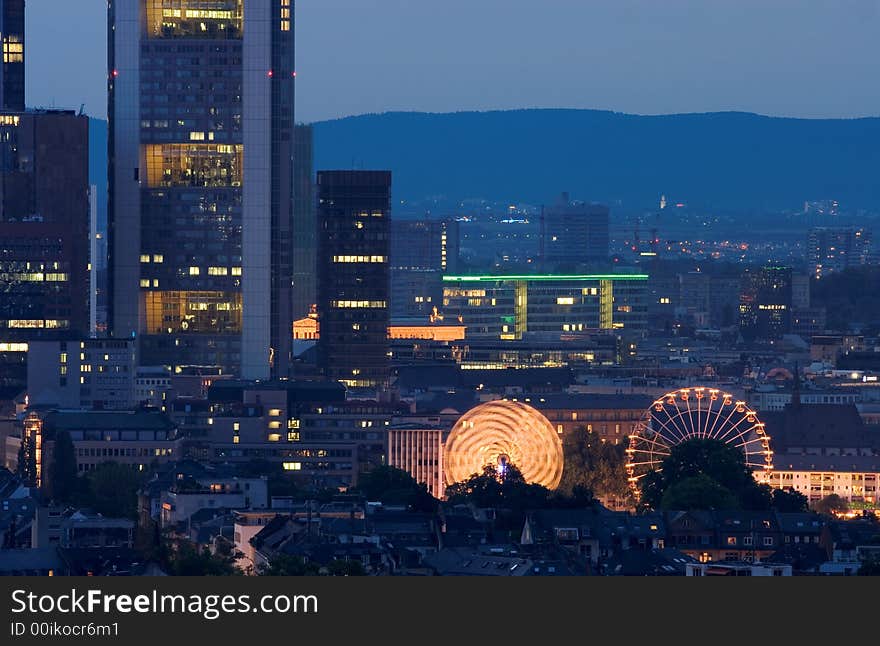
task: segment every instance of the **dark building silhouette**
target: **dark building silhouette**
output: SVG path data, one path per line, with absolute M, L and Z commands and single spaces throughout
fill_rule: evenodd
M 0 110 L 9 111 L 25 111 L 25 0 L 0 0 L 0 37 L 2 37 L 2 65 L 0 65 Z
M 0 112 L 0 286 L 0 341 L 25 341 L 30 339 L 88 335 L 90 330 L 89 251 L 90 216 L 88 170 L 88 118 L 67 111 Z
M 455 220 L 426 220 L 398 220 L 391 223 L 390 263 L 391 267 L 391 309 L 393 318 L 428 317 L 435 307 L 442 310 L 443 274 L 457 272 L 459 249 L 459 223 Z
M 316 280 L 317 228 L 314 186 L 313 153 L 313 127 L 309 125 L 296 125 L 294 129 L 294 211 L 293 234 L 293 316 L 295 320 L 307 316 L 316 302 Z
M 556 204 L 545 208 L 542 218 L 541 236 L 542 258 L 545 270 L 550 271 L 561 265 L 580 265 L 607 261 L 610 241 L 609 227 L 610 212 L 607 206 L 571 201 L 569 193 L 563 193 Z
M 389 273 L 390 203 L 391 173 L 386 171 L 320 171 L 317 177 L 319 237 L 318 252 L 318 311 L 320 327 L 319 364 L 326 375 L 351 387 L 382 388 L 389 380 L 389 342 L 388 338 L 390 277 Z
M 792 272 L 790 268 L 771 266 L 745 272 L 742 278 L 740 296 L 740 331 L 747 341 L 778 339 L 790 332 L 792 323 Z
M 294 192 L 294 37 L 292 0 L 111 0 L 109 4 L 109 259 L 110 333 L 117 338 L 139 337 L 142 364 L 214 366 L 252 380 L 288 376 L 291 355 Z

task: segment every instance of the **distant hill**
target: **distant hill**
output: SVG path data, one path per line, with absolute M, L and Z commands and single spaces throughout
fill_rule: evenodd
M 415 200 L 441 195 L 450 199 L 481 198 L 543 203 L 568 190 L 577 199 L 620 201 L 635 208 L 654 206 L 662 193 L 675 201 L 732 208 L 799 208 L 806 199 L 839 199 L 844 208 L 880 208 L 880 118 L 845 120 L 810 120 L 766 117 L 747 113 L 715 113 L 660 116 L 639 116 L 588 110 L 523 110 L 498 112 L 424 113 L 389 113 L 345 118 L 315 123 L 315 169 L 380 168 L 394 171 L 394 197 Z M 93 119 L 91 123 L 91 181 L 106 190 L 107 122 Z
M 806 199 L 839 199 L 845 208 L 880 208 L 880 119 L 813 120 L 766 117 L 747 113 L 719 113 L 643 116 L 588 110 L 523 110 L 498 112 L 467 112 L 446 114 L 398 113 L 367 115 L 315 123 L 316 169 L 347 168 L 380 168 L 394 171 L 394 197 L 412 199 L 440 195 L 455 199 L 479 197 L 540 203 L 554 198 L 561 191 L 570 191 L 575 198 L 609 201 L 621 200 L 630 207 L 645 207 L 655 204 L 662 193 L 677 201 L 731 208 L 798 208 Z

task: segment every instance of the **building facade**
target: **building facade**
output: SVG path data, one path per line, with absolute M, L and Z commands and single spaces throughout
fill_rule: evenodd
M 740 330 L 747 341 L 780 339 L 784 335 L 790 333 L 792 325 L 792 272 L 790 268 L 770 266 L 747 272 L 743 276 L 740 294 Z
M 117 338 L 139 337 L 142 362 L 149 365 L 216 365 L 247 378 L 287 376 L 291 351 L 294 153 L 294 37 L 292 0 L 110 0 L 109 5 L 109 262 L 110 332 Z
M 2 38 L 3 59 L 0 68 L 0 111 L 11 111 L 20 112 L 25 110 L 25 0 L 0 0 L 0 38 Z
M 642 335 L 647 328 L 647 274 L 608 274 L 599 275 L 448 276 L 444 276 L 443 313 L 447 320 L 457 319 L 467 327 L 467 338 L 488 338 L 506 340 L 521 340 L 527 334 L 540 334 L 557 339 L 567 335 L 600 330 L 613 330 L 622 335 Z
M 443 468 L 444 433 L 442 429 L 425 427 L 417 424 L 395 424 L 388 429 L 387 440 L 387 455 L 388 465 L 408 472 L 417 482 L 425 484 L 432 496 L 441 500 L 445 494 L 445 484 Z
M 390 261 L 391 267 L 391 312 L 393 318 L 428 317 L 442 304 L 442 276 L 446 273 L 455 273 L 458 262 L 458 222 L 454 220 L 427 220 L 391 221 Z
M 28 392 L 30 405 L 105 410 L 123 410 L 133 407 L 137 401 L 134 387 L 137 368 L 135 341 L 129 339 L 73 339 L 65 341 L 38 341 L 29 343 L 28 360 Z
M 388 329 L 390 321 L 390 278 L 389 271 L 390 205 L 391 173 L 384 171 L 320 171 L 317 176 L 319 237 L 318 258 L 318 311 L 320 327 L 319 366 L 327 377 L 341 381 L 350 387 L 383 388 L 390 379 Z
M 317 241 L 317 229 L 313 161 L 313 126 L 299 124 L 294 127 L 294 163 L 295 183 L 294 193 L 293 268 L 293 314 L 295 321 L 311 313 L 316 303 Z
M 807 266 L 816 280 L 833 273 L 843 271 L 849 268 L 868 264 L 873 261 L 874 256 L 871 231 L 863 228 L 849 227 L 817 227 L 809 230 L 807 242 Z
M 775 457 L 773 470 L 769 475 L 768 483 L 774 488 L 800 492 L 813 504 L 830 495 L 837 495 L 849 504 L 855 503 L 871 508 L 877 508 L 880 501 L 878 497 L 880 482 L 880 458 L 873 456 L 829 456 L 786 454 L 780 454 Z
M 543 262 L 546 269 L 552 271 L 561 265 L 574 266 L 607 261 L 609 253 L 609 227 L 610 213 L 607 206 L 571 201 L 568 193 L 564 193 L 554 205 L 546 208 L 542 217 L 541 243 L 543 248 Z
M 0 298 L 0 341 L 10 341 L 57 337 L 63 335 L 88 335 L 90 331 L 89 231 L 90 215 L 88 171 L 89 118 L 67 111 L 30 111 L 17 113 L 0 113 L 0 281 L 5 286 Z

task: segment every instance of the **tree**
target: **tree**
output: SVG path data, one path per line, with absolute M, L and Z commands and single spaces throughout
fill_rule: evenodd
M 616 445 L 605 442 L 595 433 L 584 428 L 578 428 L 564 436 L 563 447 L 565 460 L 562 480 L 559 489 L 563 494 L 570 495 L 578 487 L 591 491 L 595 496 L 611 496 L 621 499 L 627 499 L 631 494 L 625 467 L 625 449 L 623 445 Z
M 167 565 L 168 572 L 175 576 L 231 576 L 243 574 L 235 564 L 236 555 L 230 549 L 225 553 L 211 553 L 206 547 L 200 551 L 192 542 L 185 540 L 179 540 L 171 551 Z
M 694 503 L 702 498 L 715 504 L 729 504 L 733 508 L 752 510 L 769 510 L 773 501 L 770 487 L 758 484 L 746 463 L 745 456 L 740 448 L 717 440 L 700 438 L 686 441 L 672 447 L 668 456 L 663 460 L 661 470 L 649 473 L 641 480 L 642 503 L 654 509 L 663 508 L 675 501 Z M 675 485 L 699 476 L 703 477 L 675 491 L 673 496 L 666 498 L 665 493 Z M 707 480 L 713 481 L 719 487 L 709 487 Z M 724 490 L 730 494 L 729 498 L 724 495 Z
M 260 575 L 265 576 L 313 576 L 318 574 L 318 566 L 312 562 L 306 563 L 302 557 L 284 554 L 278 554 L 273 557 L 268 565 L 264 566 L 260 569 Z
M 550 492 L 541 485 L 527 483 L 519 469 L 513 464 L 508 464 L 503 473 L 499 473 L 494 465 L 486 465 L 481 473 L 473 475 L 466 480 L 449 486 L 446 490 L 446 496 L 450 503 L 471 503 L 478 507 L 507 509 L 516 511 L 545 507 L 550 497 Z
M 366 572 L 361 562 L 341 559 L 334 559 L 325 568 L 312 561 L 305 561 L 302 557 L 284 554 L 277 554 L 272 558 L 271 562 L 260 570 L 259 574 L 265 576 L 366 576 Z
M 859 576 L 880 576 L 880 558 L 876 557 L 872 557 L 864 560 L 861 564 L 857 574 Z
M 58 431 L 55 440 L 53 457 L 46 489 L 49 498 L 61 503 L 70 503 L 78 496 L 80 484 L 77 472 L 77 464 L 74 445 L 69 433 L 65 431 Z
M 21 443 L 19 448 L 16 472 L 26 486 L 33 486 L 36 481 L 36 458 L 33 439 L 23 435 L 21 439 Z
M 360 492 L 369 500 L 376 500 L 388 504 L 405 505 L 411 509 L 418 511 L 432 512 L 436 510 L 437 502 L 430 494 L 425 485 L 416 481 L 408 472 L 392 466 L 379 466 L 360 476 L 356 490 Z
M 775 510 L 785 513 L 800 512 L 807 512 L 809 508 L 807 497 L 795 490 L 774 489 L 772 496 L 772 505 Z
M 87 474 L 87 480 L 90 487 L 90 506 L 96 511 L 107 517 L 120 517 L 137 519 L 137 493 L 142 483 L 143 479 L 141 475 L 128 466 L 111 462 L 106 462 Z
M 705 474 L 700 474 L 676 482 L 667 487 L 662 496 L 660 508 L 668 510 L 700 510 L 739 509 L 740 503 L 736 496 L 729 490 Z
M 848 505 L 845 500 L 836 494 L 830 494 L 813 504 L 813 509 L 818 513 L 828 515 L 832 515 L 836 512 L 843 512 L 848 510 Z

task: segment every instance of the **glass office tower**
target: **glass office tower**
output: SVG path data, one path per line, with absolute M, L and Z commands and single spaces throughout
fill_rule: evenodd
M 0 38 L 2 38 L 2 50 L 3 58 L 0 67 L 0 110 L 21 112 L 25 110 L 25 52 L 24 48 L 25 34 L 25 0 L 0 0 Z
M 389 343 L 388 339 L 390 278 L 389 269 L 391 198 L 391 173 L 386 171 L 319 171 L 317 175 L 318 262 L 318 310 L 320 330 L 319 366 L 326 376 L 344 383 L 350 388 L 381 389 L 388 385 L 390 374 Z
M 112 336 L 140 338 L 140 364 L 183 366 L 216 366 L 250 380 L 288 376 L 291 347 L 292 224 L 293 220 L 294 37 L 292 0 L 109 0 L 109 210 L 110 324 Z

